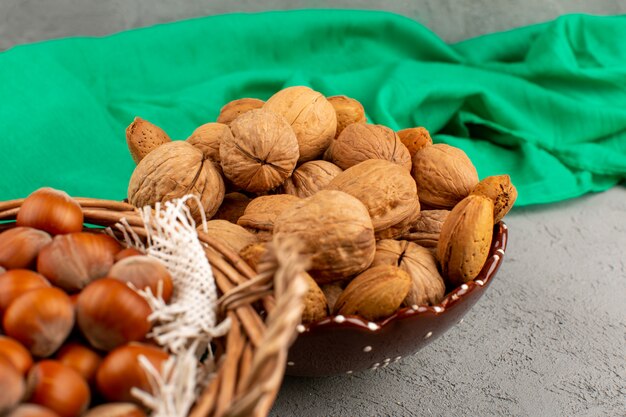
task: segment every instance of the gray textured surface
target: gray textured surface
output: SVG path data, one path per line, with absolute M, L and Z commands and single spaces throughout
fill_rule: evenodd
M 551 206 L 520 209 L 509 215 L 510 241 L 504 265 L 487 293 L 460 324 L 416 355 L 379 371 L 368 371 L 347 377 L 316 379 L 287 378 L 272 412 L 273 416 L 587 416 L 626 416 L 626 197 L 626 188 L 619 186 L 607 192 Z M 402 13 L 424 23 L 448 41 L 551 19 L 563 13 L 580 12 L 603 14 L 626 13 L 626 3 L 617 1 L 533 0 L 523 2 L 482 0 L 368 1 L 241 1 L 233 2 L 200 0 L 178 1 L 154 0 L 0 0 L 0 50 L 18 44 L 58 37 L 80 35 L 103 35 L 128 28 L 216 13 L 293 8 L 309 6 L 384 9 Z

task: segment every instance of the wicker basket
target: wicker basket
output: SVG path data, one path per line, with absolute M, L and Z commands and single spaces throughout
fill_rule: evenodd
M 230 317 L 232 324 L 228 334 L 224 337 L 214 340 L 217 372 L 197 401 L 189 417 L 222 416 L 266 416 L 274 402 L 284 374 L 288 349 L 295 338 L 295 330 L 300 321 L 302 301 L 307 286 L 299 276 L 303 269 L 303 264 L 294 251 L 287 248 L 272 248 L 267 258 L 259 267 L 259 274 L 255 273 L 236 253 L 207 234 L 199 233 L 200 240 L 205 244 L 205 253 L 213 271 L 220 294 L 220 312 L 223 317 Z M 83 198 L 76 198 L 83 208 L 86 224 L 98 226 L 113 226 L 124 218 L 138 235 L 145 238 L 143 223 L 134 206 L 120 202 Z M 0 202 L 0 231 L 13 227 L 16 215 L 24 199 Z

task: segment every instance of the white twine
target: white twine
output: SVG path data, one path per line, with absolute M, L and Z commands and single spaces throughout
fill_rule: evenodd
M 149 336 L 172 354 L 159 372 L 145 357 L 140 357 L 140 364 L 146 372 L 151 386 L 151 394 L 134 388 L 132 393 L 152 410 L 151 417 L 185 417 L 199 394 L 207 383 L 215 369 L 210 344 L 212 339 L 226 334 L 231 323 L 228 318 L 217 325 L 217 291 L 214 277 L 202 245 L 198 238 L 195 222 L 186 203 L 192 198 L 201 208 L 200 200 L 195 196 L 190 195 L 162 204 L 157 203 L 155 209 L 148 207 L 139 210 L 147 235 L 146 246 L 124 218 L 117 227 L 122 233 L 128 246 L 140 249 L 164 264 L 172 276 L 174 291 L 170 304 L 166 304 L 161 297 L 162 285 L 154 295 L 149 288 L 141 290 L 135 289 L 148 303 L 152 310 L 149 320 L 154 324 Z M 204 363 L 199 362 L 200 355 L 208 353 Z M 200 209 L 205 227 L 206 223 L 204 212 Z

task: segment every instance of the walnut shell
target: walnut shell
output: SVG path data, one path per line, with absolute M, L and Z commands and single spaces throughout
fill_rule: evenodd
M 372 159 L 378 159 L 390 161 L 396 163 L 410 171 L 411 169 L 411 157 L 407 148 L 402 143 L 394 131 L 382 125 L 374 125 L 362 123 L 348 125 L 336 139 L 332 141 L 325 157 L 344 170 L 349 168 L 361 162 Z
M 421 210 L 418 218 L 411 226 L 408 233 L 402 235 L 402 239 L 410 241 L 424 247 L 431 248 L 436 248 L 442 227 L 450 211 L 448 210 Z
M 510 179 L 510 175 L 500 175 L 487 177 L 480 181 L 471 194 L 478 194 L 490 198 L 494 203 L 494 222 L 499 222 L 508 213 L 515 203 L 517 196 L 517 191 Z
M 401 130 L 397 132 L 397 134 L 402 142 L 407 148 L 412 158 L 414 157 L 415 153 L 424 147 L 432 144 L 433 142 L 428 130 L 423 127 L 416 127 Z
M 232 140 L 232 133 L 227 125 L 220 123 L 207 123 L 198 127 L 186 141 L 202 151 L 205 158 L 218 163 L 220 162 L 219 150 L 220 144 L 225 136 Z M 219 168 L 221 172 L 221 166 Z
M 167 143 L 171 142 L 171 140 L 167 133 L 157 126 L 145 120 L 138 117 L 135 117 L 134 121 L 126 128 L 126 135 L 127 145 L 131 155 L 136 164 L 137 164 L 149 153 L 161 145 Z
M 220 158 L 224 175 L 238 187 L 251 192 L 261 192 L 268 191 L 280 185 L 292 174 L 298 159 L 298 142 L 294 133 L 290 126 L 284 118 L 267 110 L 257 109 L 246 112 L 231 123 L 232 137 L 224 137 L 220 145 Z
M 367 208 L 373 223 L 375 230 L 378 236 L 386 229 L 399 224 L 419 212 L 420 206 L 415 182 L 408 171 L 400 165 L 384 160 L 373 159 L 359 163 L 336 176 L 326 188 L 345 192 L 359 199 Z
M 263 100 L 253 98 L 241 98 L 230 102 L 223 106 L 217 119 L 217 122 L 228 125 L 234 120 L 242 114 L 254 109 L 262 108 L 265 103 Z
M 247 246 L 257 243 L 257 239 L 255 235 L 244 228 L 238 225 L 229 222 L 225 220 L 211 220 L 206 222 L 207 228 L 207 233 L 211 236 L 219 240 L 231 248 L 238 253 Z M 197 227 L 198 231 L 204 232 L 204 227 L 201 225 Z
M 317 160 L 304 163 L 293 172 L 292 176 L 287 179 L 282 187 L 285 193 L 297 196 L 303 198 L 310 196 L 322 189 L 333 179 L 343 170 L 332 163 L 321 160 Z
M 335 136 L 337 125 L 337 118 L 334 108 L 322 94 L 304 86 L 297 86 L 284 89 L 273 95 L 265 104 L 263 108 L 285 117 L 292 127 L 297 137 L 300 153 L 298 162 L 303 162 L 315 159 L 321 156 Z
M 338 299 L 334 307 L 334 314 L 351 315 L 357 315 L 371 321 L 379 320 L 390 316 L 398 310 L 409 292 L 411 284 L 411 278 L 404 270 L 392 265 L 378 265 L 370 268 L 353 279 L 347 286 Z
M 438 304 L 443 300 L 445 293 L 445 283 L 438 270 L 436 260 L 431 251 L 414 243 L 406 241 L 390 240 L 381 240 L 377 242 L 377 248 L 375 257 L 372 266 L 381 265 L 394 265 L 399 267 L 408 273 L 411 278 L 411 287 L 407 296 L 404 301 L 404 304 L 409 306 L 416 305 L 434 305 Z
M 329 97 L 328 100 L 332 105 L 335 110 L 337 117 L 337 128 L 335 137 L 339 136 L 342 131 L 349 125 L 355 123 L 364 123 L 367 121 L 364 109 L 360 102 L 355 99 L 342 95 Z
M 494 221 L 494 207 L 492 199 L 479 195 L 469 195 L 454 207 L 448 216 L 442 228 L 437 248 L 437 256 L 440 262 L 442 274 L 452 288 L 472 280 L 479 274 L 487 259 L 492 240 Z
M 372 262 L 375 251 L 375 242 L 373 226 L 366 207 L 357 199 L 344 192 L 323 190 L 310 197 L 301 200 L 293 204 L 276 219 L 274 227 L 274 239 L 281 241 L 298 241 L 303 243 L 305 255 L 310 256 L 311 266 L 311 274 L 319 284 L 342 280 L 367 268 Z
M 137 207 L 141 207 L 180 198 L 188 194 L 194 194 L 199 198 L 207 218 L 212 217 L 222 202 L 225 191 L 222 178 L 212 162 L 203 158 L 202 152 L 190 144 L 183 141 L 175 141 L 161 145 L 142 159 L 135 169 L 131 177 L 128 190 L 128 201 Z M 202 219 L 198 206 L 194 200 L 188 200 L 193 218 L 198 222 Z
M 242 193 L 232 192 L 225 195 L 222 203 L 218 210 L 213 217 L 213 219 L 217 219 L 226 220 L 232 223 L 237 223 L 238 219 L 243 215 L 247 206 L 252 200 L 252 199 Z
M 478 175 L 474 166 L 465 153 L 460 149 L 444 144 L 436 144 L 422 148 L 416 153 L 413 159 L 412 174 L 418 186 L 419 199 L 422 204 L 432 209 L 451 209 L 471 192 L 478 183 Z
M 278 194 L 276 195 L 261 196 L 252 200 L 248 205 L 244 213 L 239 219 L 237 224 L 253 231 L 267 231 L 272 232 L 274 228 L 274 224 L 277 217 L 294 203 L 300 201 L 298 197 L 286 194 Z

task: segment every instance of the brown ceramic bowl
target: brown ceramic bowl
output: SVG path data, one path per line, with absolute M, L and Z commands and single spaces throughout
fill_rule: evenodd
M 459 321 L 484 293 L 502 263 L 506 248 L 508 232 L 506 225 L 500 221 L 494 228 L 494 233 L 489 256 L 482 270 L 475 280 L 452 290 L 438 306 L 415 306 L 401 309 L 392 316 L 380 322 L 369 322 L 356 316 L 332 316 L 316 323 L 298 326 L 299 335 L 289 352 L 287 374 L 295 376 L 327 376 L 341 374 L 347 374 L 366 369 L 375 369 L 385 366 L 417 351 L 434 340 Z

